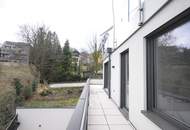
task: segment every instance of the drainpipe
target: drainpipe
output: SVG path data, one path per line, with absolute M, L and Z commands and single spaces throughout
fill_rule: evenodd
M 109 67 L 108 65 L 109 72 L 108 79 L 109 79 L 108 84 L 108 95 L 110 99 L 111 97 L 111 58 L 112 48 L 107 48 L 107 52 L 109 55 L 109 65 L 108 63 Z
M 113 47 L 114 49 L 118 46 L 117 45 L 115 38 L 115 11 L 114 4 L 114 0 L 112 0 L 112 14 L 113 20 L 112 18 L 113 22 Z
M 144 0 L 139 0 L 139 24 L 137 25 L 142 26 L 143 25 L 144 17 Z

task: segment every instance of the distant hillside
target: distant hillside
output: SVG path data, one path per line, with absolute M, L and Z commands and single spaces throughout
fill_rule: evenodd
M 39 79 L 37 78 L 39 77 L 37 72 L 34 66 L 29 65 L 25 64 L 15 63 L 10 63 L 0 62 L 0 87 L 3 87 L 6 83 L 6 87 L 8 85 L 12 85 L 12 81 L 13 83 L 14 79 L 18 79 L 21 80 L 22 84 L 25 85 L 26 85 L 35 79 Z
M 14 79 L 17 79 L 21 81 L 21 82 L 24 86 L 30 84 L 31 84 L 34 79 L 38 79 L 38 74 L 34 66 L 26 65 L 27 64 L 9 63 L 4 63 L 0 62 L 0 130 L 4 130 L 7 126 L 7 125 L 10 121 L 13 115 L 14 117 L 15 113 L 15 106 L 16 92 L 14 86 Z

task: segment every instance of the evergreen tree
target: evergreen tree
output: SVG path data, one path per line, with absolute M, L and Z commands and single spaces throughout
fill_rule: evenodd
M 68 76 L 69 77 L 70 77 L 72 73 L 71 74 L 72 70 L 72 54 L 70 49 L 69 42 L 67 39 L 63 48 L 62 59 L 61 67 L 62 65 L 62 75 L 64 75 L 65 79 L 65 80 L 69 80 Z

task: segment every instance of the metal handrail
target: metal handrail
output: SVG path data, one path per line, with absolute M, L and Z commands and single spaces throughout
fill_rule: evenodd
M 6 129 L 7 130 L 17 130 L 17 129 L 20 124 L 18 121 L 18 115 L 16 114 L 12 119 L 8 125 Z
M 89 89 L 90 79 L 88 79 L 86 84 L 83 89 L 82 93 L 80 97 L 74 112 L 69 123 L 67 127 L 67 130 L 87 130 L 88 120 L 88 113 L 89 97 Z

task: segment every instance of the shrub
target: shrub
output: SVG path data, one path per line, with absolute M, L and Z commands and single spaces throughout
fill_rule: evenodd
M 68 89 L 67 92 L 67 94 L 72 94 L 73 92 L 73 91 Z
M 72 75 L 71 80 L 72 81 L 80 81 L 81 80 L 81 76 L 79 75 Z
M 24 101 L 24 97 L 22 96 L 16 96 L 16 98 L 15 102 L 17 106 L 22 106 Z
M 79 89 L 78 92 L 80 95 L 82 93 L 83 89 Z
M 47 96 L 53 93 L 51 92 L 53 91 L 51 91 L 47 89 L 47 90 L 42 91 L 40 94 L 42 96 Z
M 21 89 L 23 88 L 23 86 L 18 79 L 15 79 L 15 84 L 16 94 L 18 97 L 21 93 Z
M 38 84 L 36 80 L 33 80 L 32 85 L 32 91 L 35 92 L 37 87 L 37 83 Z
M 16 93 L 15 93 L 14 89 L 10 88 L 7 87 L 9 86 L 5 86 L 8 88 L 5 88 L 3 92 L 1 90 L 0 95 L 0 130 L 4 130 L 7 125 L 10 121 L 12 116 L 15 115 L 16 111 L 15 106 L 15 97 Z
M 26 100 L 30 98 L 32 95 L 32 87 L 31 86 L 28 86 L 24 87 L 23 95 Z

